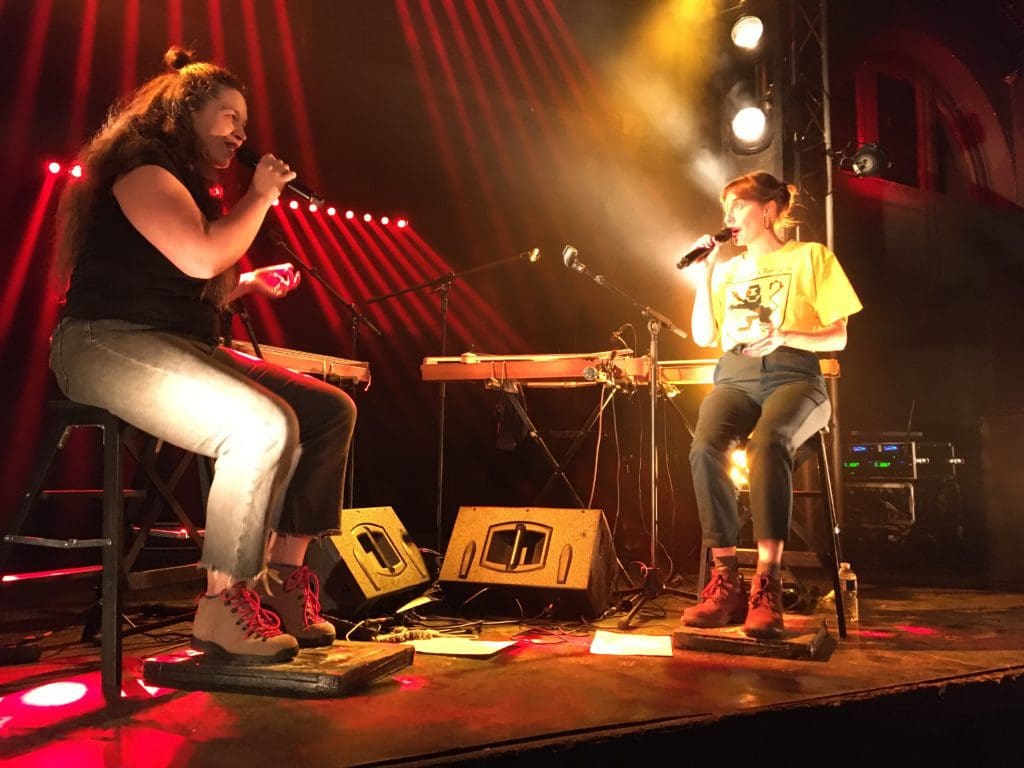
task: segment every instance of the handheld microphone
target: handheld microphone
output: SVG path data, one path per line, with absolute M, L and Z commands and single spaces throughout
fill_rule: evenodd
M 693 249 L 680 259 L 676 265 L 678 269 L 683 269 L 698 261 L 707 257 L 715 246 L 700 246 Z M 719 243 L 724 243 L 732 238 L 733 229 L 727 227 L 716 233 L 712 236 L 715 241 Z
M 316 193 L 296 179 L 286 183 L 286 188 L 296 195 L 312 203 L 322 207 L 325 202 L 324 197 Z M 259 162 L 261 155 L 247 146 L 243 145 L 238 147 L 235 154 L 237 159 L 244 165 L 254 170 Z
M 578 258 L 578 250 L 568 244 L 562 251 L 564 265 L 568 268 L 580 272 L 584 271 L 586 267 Z

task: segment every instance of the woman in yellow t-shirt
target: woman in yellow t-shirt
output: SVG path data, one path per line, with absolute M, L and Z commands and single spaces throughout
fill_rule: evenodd
M 847 318 L 863 308 L 835 255 L 821 243 L 784 241 L 782 234 L 788 227 L 797 188 L 762 171 L 738 177 L 725 185 L 721 196 L 726 226 L 732 230 L 732 242 L 745 250 L 728 260 L 720 260 L 720 243 L 707 234 L 693 245 L 709 249 L 693 307 L 691 332 L 694 341 L 704 347 L 721 346 L 723 353 L 716 368 L 713 388 L 701 405 L 689 456 L 704 543 L 714 556 L 712 575 L 697 604 L 683 611 L 682 624 L 701 627 L 718 627 L 742 622 L 748 635 L 774 638 L 783 632 L 781 557 L 789 533 L 792 511 L 792 473 L 796 449 L 827 424 L 832 412 L 816 353 L 843 350 L 847 340 Z M 737 568 L 738 512 L 734 486 L 728 472 L 728 455 L 736 442 L 748 437 L 747 454 L 752 522 L 758 553 L 756 574 L 749 590 Z

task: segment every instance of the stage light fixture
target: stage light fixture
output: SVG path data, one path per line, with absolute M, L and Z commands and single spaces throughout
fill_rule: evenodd
M 297 210 L 299 207 L 298 201 L 293 200 L 289 202 L 289 207 L 293 210 Z
M 885 152 L 876 142 L 862 143 L 855 148 L 851 141 L 844 149 L 836 150 L 830 150 L 827 154 L 836 160 L 839 169 L 853 174 L 858 177 L 879 177 L 891 164 L 888 160 Z
M 310 203 L 308 207 L 309 212 L 314 213 L 318 212 L 318 206 L 314 203 Z
M 55 175 L 59 173 L 61 169 L 61 165 L 56 161 L 52 161 L 47 164 L 47 169 L 50 173 Z
M 332 217 L 336 215 L 337 209 L 333 206 L 329 206 L 326 210 L 327 215 Z
M 76 164 L 70 169 L 69 173 L 72 177 L 77 178 L 81 178 L 83 175 L 83 170 L 81 164 Z
M 385 216 L 382 216 L 380 220 L 382 225 L 388 225 L 390 221 L 389 217 Z
M 773 138 L 769 116 L 770 106 L 766 104 L 744 106 L 737 110 L 730 123 L 733 150 L 739 154 L 753 154 L 761 151 L 768 147 Z
M 349 220 L 353 219 L 355 215 L 353 210 L 347 210 L 345 213 L 345 218 Z
M 876 177 L 881 175 L 885 168 L 890 167 L 885 153 L 877 143 L 868 143 L 860 147 L 852 158 L 852 170 L 857 177 Z
M 363 217 L 364 222 L 368 223 L 372 221 L 373 219 L 372 215 L 369 213 L 365 213 Z
M 399 219 L 397 222 L 397 226 L 400 228 L 404 228 L 408 225 L 408 221 L 405 219 Z
M 732 25 L 730 36 L 735 46 L 746 51 L 754 51 L 759 47 L 764 33 L 764 23 L 758 16 L 743 15 Z
M 276 207 L 280 205 L 280 203 L 279 199 L 276 199 L 272 201 L 272 206 Z

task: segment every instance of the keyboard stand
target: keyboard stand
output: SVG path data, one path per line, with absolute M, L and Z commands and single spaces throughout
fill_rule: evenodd
M 576 432 L 576 436 L 559 462 L 547 445 L 525 407 L 523 396 L 523 384 L 508 380 L 487 385 L 492 388 L 500 388 L 526 426 L 529 435 L 541 450 L 551 467 L 552 471 L 545 484 L 535 498 L 534 505 L 538 506 L 551 490 L 556 483 L 560 480 L 570 492 L 574 501 L 581 508 L 587 507 L 566 474 L 565 470 L 579 449 L 602 413 L 612 400 L 617 390 L 615 386 L 606 386 L 606 390 L 600 402 L 594 409 L 583 426 Z

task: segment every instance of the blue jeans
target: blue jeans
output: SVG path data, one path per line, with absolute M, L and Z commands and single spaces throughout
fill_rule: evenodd
M 729 474 L 730 452 L 746 439 L 750 506 L 754 539 L 788 540 L 792 514 L 792 477 L 796 450 L 830 422 L 831 409 L 816 355 L 783 347 L 765 358 L 745 358 L 728 351 L 719 360 L 714 387 L 701 404 L 689 457 L 704 546 L 719 548 L 738 546 L 739 522 L 736 488 Z
M 118 320 L 88 320 L 64 318 L 51 338 L 50 366 L 64 395 L 77 402 L 104 408 L 140 430 L 186 450 L 216 460 L 206 510 L 205 537 L 200 565 L 245 581 L 264 573 L 268 532 L 313 536 L 338 530 L 345 471 L 356 418 L 355 404 L 347 394 L 325 382 L 266 363 L 228 348 Z

